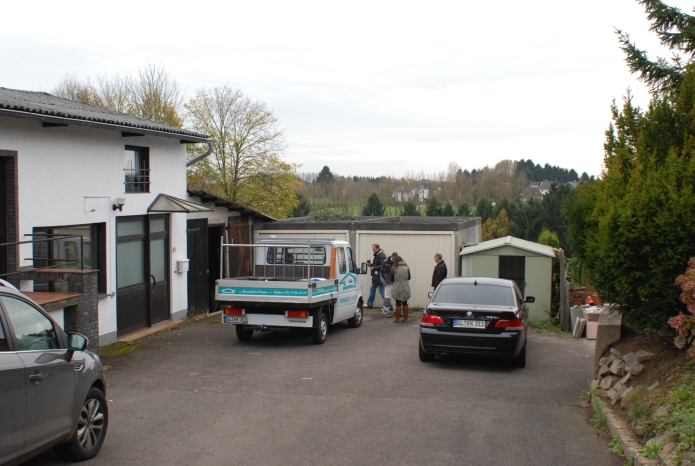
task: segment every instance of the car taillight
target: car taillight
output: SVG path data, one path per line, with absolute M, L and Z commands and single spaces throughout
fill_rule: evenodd
M 499 320 L 495 325 L 496 328 L 503 328 L 504 330 L 515 331 L 523 330 L 524 326 L 522 321 L 518 318 L 510 320 Z
M 225 316 L 226 315 L 245 315 L 245 311 L 244 309 L 234 308 L 224 308 L 223 312 Z
M 309 316 L 309 312 L 307 311 L 285 311 L 285 313 L 286 317 L 293 318 L 308 318 Z
M 420 321 L 421 325 L 426 326 L 432 327 L 435 325 L 445 325 L 445 323 L 440 316 L 423 313 Z

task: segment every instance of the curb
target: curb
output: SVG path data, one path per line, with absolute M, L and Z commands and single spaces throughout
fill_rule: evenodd
M 634 465 L 646 466 L 647 465 L 659 465 L 659 461 L 646 458 L 641 455 L 642 446 L 634 434 L 624 420 L 614 413 L 612 407 L 598 396 L 592 393 L 591 398 L 593 407 L 596 413 L 598 419 L 604 419 L 607 427 L 613 437 L 618 438 L 622 445 L 624 456 L 628 461 L 632 459 Z

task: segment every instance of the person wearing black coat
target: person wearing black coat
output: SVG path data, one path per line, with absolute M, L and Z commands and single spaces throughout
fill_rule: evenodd
M 383 299 L 384 294 L 384 286 L 381 279 L 381 271 L 383 263 L 386 259 L 386 255 L 380 247 L 378 243 L 374 243 L 372 246 L 372 250 L 374 255 L 374 262 L 367 261 L 367 265 L 371 268 L 372 282 L 369 295 L 366 305 L 368 309 L 373 307 L 377 289 L 378 289 Z
M 442 280 L 444 280 L 447 276 L 447 268 L 440 253 L 437 253 L 433 256 L 436 263 L 433 273 L 432 280 L 432 286 L 435 290 Z

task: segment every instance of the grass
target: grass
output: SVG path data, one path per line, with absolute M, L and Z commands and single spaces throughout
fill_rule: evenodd
M 131 350 L 138 348 L 139 344 L 135 342 L 129 344 L 116 342 L 116 343 L 99 348 L 99 355 L 101 359 L 106 359 L 123 354 Z
M 550 332 L 559 332 L 561 331 L 560 327 L 560 323 L 559 319 L 555 318 L 550 318 L 530 324 L 534 329 Z
M 621 456 L 625 455 L 624 454 L 624 450 L 621 442 L 619 438 L 618 437 L 614 437 L 609 444 L 609 446 L 612 452 Z
M 660 454 L 665 444 L 662 443 L 658 444 L 654 444 L 645 446 L 642 451 L 642 455 L 646 458 L 651 459 L 656 459 Z

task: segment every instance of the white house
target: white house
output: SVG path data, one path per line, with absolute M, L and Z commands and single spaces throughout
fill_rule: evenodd
M 186 212 L 208 209 L 186 201 L 186 143 L 210 143 L 206 135 L 55 97 L 48 94 L 0 88 L 0 178 L 4 183 L 0 187 L 0 245 L 63 235 L 59 240 L 0 247 L 0 275 L 48 265 L 67 270 L 77 268 L 97 270 L 98 298 L 98 345 L 111 344 L 120 336 L 169 320 L 183 317 L 187 311 L 187 273 L 176 273 L 177 267 L 184 271 L 187 251 Z M 31 292 L 60 292 L 68 289 L 55 272 L 49 280 L 27 280 L 24 273 L 20 289 Z M 62 319 L 62 311 L 55 311 L 56 318 Z
M 396 189 L 392 195 L 398 202 L 405 202 L 410 200 L 415 201 L 421 202 L 425 202 L 428 200 L 431 188 L 430 184 L 422 184 L 418 188 L 414 188 L 408 191 L 405 187 L 401 186 Z

